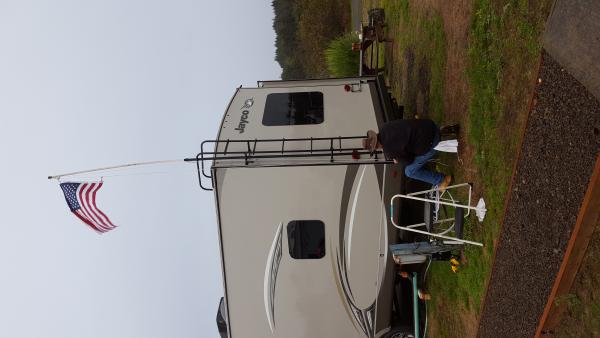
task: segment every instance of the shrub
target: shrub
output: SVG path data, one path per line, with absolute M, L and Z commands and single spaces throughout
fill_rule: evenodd
M 325 54 L 327 65 L 330 75 L 337 77 L 356 76 L 358 74 L 360 63 L 360 53 L 357 51 L 352 51 L 352 44 L 360 42 L 358 36 L 354 33 L 349 33 L 333 40 L 325 51 Z

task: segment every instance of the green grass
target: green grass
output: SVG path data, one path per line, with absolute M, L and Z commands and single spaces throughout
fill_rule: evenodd
M 484 191 L 489 211 L 485 223 L 485 229 L 480 229 L 476 234 L 486 245 L 486 252 L 481 263 L 487 267 L 479 269 L 487 279 L 490 270 L 493 248 L 492 242 L 498 237 L 504 204 L 512 173 L 518 143 L 525 125 L 529 100 L 532 93 L 532 86 L 541 50 L 540 37 L 543 30 L 543 24 L 549 9 L 549 1 L 531 2 L 520 0 L 512 0 L 501 4 L 487 0 L 476 0 L 474 6 L 467 74 L 472 92 L 468 118 L 471 142 L 475 149 L 475 163 L 484 186 Z M 482 288 L 475 288 L 473 303 L 478 311 L 483 292 Z M 473 255 L 466 255 L 470 259 L 478 259 Z
M 396 52 L 401 53 L 396 62 L 403 63 L 402 52 L 409 50 L 414 53 L 414 66 L 410 74 L 405 74 L 410 78 L 417 78 L 419 69 L 424 68 L 429 70 L 429 104 L 430 118 L 439 121 L 443 118 L 443 104 L 444 72 L 446 60 L 446 42 L 442 19 L 438 14 L 426 15 L 421 15 L 411 12 L 408 0 L 385 0 L 380 2 L 386 13 L 386 20 L 389 27 L 396 27 L 403 33 L 393 36 Z M 399 93 L 396 87 L 396 95 L 404 99 L 405 112 L 409 115 L 416 113 L 415 101 L 409 97 L 414 97 L 418 88 L 412 86 L 406 89 L 407 93 Z
M 528 1 L 514 0 L 501 4 L 487 0 L 477 0 L 474 4 L 467 72 L 471 95 L 467 119 L 469 126 L 469 140 L 475 150 L 475 166 L 482 184 L 488 210 L 484 225 L 471 226 L 469 235 L 485 244 L 485 249 L 468 246 L 465 251 L 467 266 L 455 277 L 434 269 L 430 279 L 432 287 L 454 290 L 446 295 L 439 295 L 446 306 L 460 304 L 468 311 L 479 313 L 485 292 L 485 286 L 491 271 L 494 243 L 498 237 L 503 214 L 504 203 L 510 181 L 518 143 L 525 125 L 534 72 L 537 67 L 541 47 L 539 41 L 548 7 L 539 6 L 546 10 L 539 11 Z M 444 336 L 455 336 L 457 331 L 439 332 Z M 454 326 L 446 321 L 442 327 Z
M 467 77 L 470 90 L 469 110 L 461 119 L 469 135 L 468 140 L 474 151 L 474 163 L 465 163 L 467 168 L 459 167 L 452 156 L 442 156 L 442 161 L 452 165 L 444 171 L 452 171 L 459 180 L 464 176 L 463 169 L 472 170 L 486 201 L 488 212 L 483 226 L 471 218 L 465 225 L 466 237 L 484 243 L 484 248 L 466 246 L 464 253 L 465 263 L 458 274 L 451 273 L 449 263 L 436 262 L 432 264 L 428 282 L 432 298 L 429 317 L 435 324 L 439 337 L 462 337 L 464 333 L 465 318 L 476 318 L 481 310 L 486 284 L 491 272 L 494 242 L 498 238 L 505 199 L 510 181 L 517 148 L 525 124 L 530 96 L 541 48 L 539 40 L 551 5 L 551 0 L 512 0 L 508 1 L 474 0 L 473 4 L 468 55 Z M 415 53 L 414 73 L 422 64 L 428 64 L 430 72 L 429 106 L 432 118 L 439 122 L 444 122 L 443 105 L 443 95 L 444 83 L 446 56 L 443 22 L 440 16 L 430 11 L 426 14 L 413 9 L 409 0 L 382 1 L 389 26 L 397 30 L 396 64 L 402 67 L 403 56 L 407 49 Z M 408 74 L 407 84 L 404 94 L 398 90 L 400 79 L 394 78 L 395 74 L 390 74 L 395 95 L 402 95 L 408 116 L 415 111 L 415 106 L 409 98 L 414 95 L 416 74 Z M 473 316 L 460 315 L 464 310 Z
M 374 60 L 373 63 L 373 68 L 377 67 L 381 69 L 385 66 L 385 44 L 383 43 L 372 44 L 365 52 L 364 50 L 365 60 L 365 64 L 368 68 L 371 64 L 371 50 L 372 48 L 376 48 L 379 50 L 373 50 L 373 57 L 378 57 L 378 60 Z
M 596 224 L 595 230 L 586 249 L 585 256 L 579 268 L 574 281 L 568 294 L 560 295 L 555 298 L 554 305 L 563 307 L 563 311 L 560 324 L 554 331 L 556 337 L 596 337 L 600 336 L 600 296 L 600 224 Z
M 566 313 L 562 317 L 567 317 L 568 321 L 563 318 L 560 326 L 555 329 L 555 337 L 561 338 L 574 337 L 597 337 L 600 333 L 600 321 L 597 319 L 600 318 L 600 301 L 592 299 L 582 299 L 576 294 L 568 294 L 555 300 L 555 306 L 562 305 L 566 307 Z

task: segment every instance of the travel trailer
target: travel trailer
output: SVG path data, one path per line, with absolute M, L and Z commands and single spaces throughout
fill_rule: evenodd
M 401 112 L 380 77 L 283 81 L 261 81 L 253 88 L 238 88 L 229 103 L 215 140 L 204 141 L 197 157 L 200 184 L 203 189 L 214 191 L 218 223 L 224 290 L 224 298 L 219 306 L 218 319 L 221 335 L 236 338 L 407 337 L 414 332 L 411 285 L 397 279 L 398 274 L 388 246 L 400 241 L 396 228 L 389 225 L 390 213 L 389 200 L 402 189 L 402 171 L 380 153 L 368 154 L 360 145 L 368 129 L 376 130 L 383 122 L 401 117 Z M 424 327 L 424 315 L 416 325 Z

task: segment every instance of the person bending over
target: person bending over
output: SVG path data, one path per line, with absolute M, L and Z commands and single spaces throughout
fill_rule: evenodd
M 425 166 L 428 161 L 436 155 L 437 151 L 434 149 L 440 141 L 441 135 L 439 127 L 431 120 L 427 119 L 393 120 L 382 125 L 378 133 L 372 130 L 367 131 L 367 138 L 362 140 L 364 148 L 372 152 L 379 149 L 382 149 L 386 157 L 394 160 L 394 163 L 405 165 L 405 176 L 425 182 L 437 187 L 442 191 L 449 187 L 452 177 L 436 171 L 428 170 Z M 445 132 L 457 133 L 459 125 L 454 125 L 443 129 Z

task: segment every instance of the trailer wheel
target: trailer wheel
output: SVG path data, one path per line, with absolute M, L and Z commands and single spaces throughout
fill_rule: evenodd
M 405 327 L 400 327 L 402 328 L 393 328 L 383 337 L 386 338 L 414 338 L 414 336 L 413 332 L 409 329 Z

